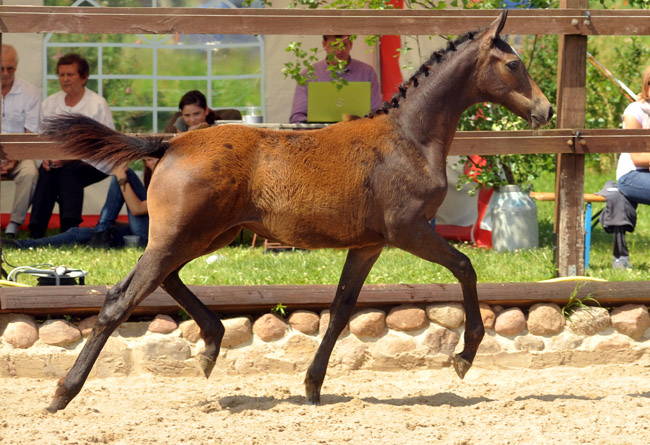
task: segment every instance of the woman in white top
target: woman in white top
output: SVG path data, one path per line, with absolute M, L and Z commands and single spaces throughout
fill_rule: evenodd
M 638 153 L 621 153 L 617 167 L 617 181 L 621 192 L 633 203 L 641 203 L 650 205 L 650 177 L 649 173 L 650 159 L 650 152 L 642 152 Z M 637 101 L 629 105 L 624 112 L 623 119 L 623 129 L 650 129 L 650 66 L 644 70 L 642 78 L 642 90 Z
M 82 215 L 84 188 L 107 177 L 108 171 L 101 171 L 89 164 L 80 160 L 44 160 L 39 170 L 39 176 L 32 203 L 32 212 L 29 225 L 31 238 L 40 238 L 44 236 L 50 219 L 55 202 L 59 202 L 61 233 L 82 223 Z M 44 119 L 66 113 L 76 113 L 85 115 L 113 129 L 114 125 L 111 112 L 105 99 L 86 87 L 90 70 L 87 60 L 78 54 L 67 54 L 60 58 L 57 64 L 57 72 L 61 90 L 45 99 L 42 104 L 42 115 Z
M 640 203 L 650 205 L 650 152 L 639 152 L 637 153 L 621 153 L 618 161 L 616 175 L 619 191 L 635 206 Z M 623 129 L 650 129 L 650 65 L 644 71 L 642 77 L 642 87 L 637 101 L 629 105 L 625 110 L 623 116 Z M 613 268 L 618 269 L 630 269 L 629 256 L 623 233 L 619 234 L 615 234 Z

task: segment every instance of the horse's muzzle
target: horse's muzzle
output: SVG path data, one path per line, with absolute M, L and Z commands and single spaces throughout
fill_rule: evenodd
M 535 112 L 531 114 L 530 125 L 532 129 L 537 129 L 549 123 L 552 118 L 554 114 L 554 110 L 549 102 L 548 107 L 540 107 Z

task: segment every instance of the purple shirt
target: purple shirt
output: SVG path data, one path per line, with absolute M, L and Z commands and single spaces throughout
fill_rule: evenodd
M 383 102 L 381 96 L 378 79 L 375 71 L 370 65 L 352 58 L 349 63 L 342 78 L 348 81 L 360 81 L 371 82 L 371 109 L 374 110 L 382 105 Z M 307 83 L 304 86 L 298 85 L 296 87 L 290 119 L 290 123 L 307 122 L 307 109 L 308 103 L 307 96 Z M 332 81 L 327 70 L 327 62 L 324 60 L 314 64 L 314 71 L 315 79 L 313 81 Z M 306 75 L 306 71 L 303 71 L 302 75 Z M 307 80 L 308 84 L 311 81 Z

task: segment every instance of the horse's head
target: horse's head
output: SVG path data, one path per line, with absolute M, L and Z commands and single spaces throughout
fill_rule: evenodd
M 504 10 L 501 14 L 480 37 L 480 52 L 474 86 L 479 90 L 477 96 L 502 105 L 528 121 L 530 126 L 535 129 L 548 123 L 553 115 L 553 108 L 543 93 L 529 75 L 522 61 L 516 52 L 511 46 L 501 39 L 499 35 L 504 26 L 507 16 L 507 10 Z

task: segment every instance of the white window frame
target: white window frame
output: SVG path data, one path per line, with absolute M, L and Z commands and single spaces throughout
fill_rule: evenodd
M 98 94 L 103 95 L 103 84 L 105 80 L 120 79 L 152 79 L 152 104 L 145 106 L 111 106 L 112 112 L 147 111 L 152 113 L 152 132 L 156 133 L 167 124 L 158 122 L 158 114 L 165 111 L 172 112 L 178 111 L 177 107 L 167 106 L 159 106 L 158 101 L 158 80 L 178 80 L 205 81 L 205 87 L 202 91 L 206 96 L 208 103 L 208 107 L 212 108 L 212 83 L 216 80 L 260 79 L 260 104 L 248 104 L 244 106 L 233 106 L 228 108 L 243 110 L 249 105 L 261 107 L 262 112 L 265 116 L 265 55 L 264 38 L 260 35 L 254 35 L 254 41 L 243 43 L 221 43 L 216 41 L 202 44 L 183 44 L 176 47 L 180 50 L 197 50 L 206 52 L 207 67 L 205 75 L 191 76 L 168 76 L 158 74 L 158 52 L 162 49 L 167 50 L 174 49 L 174 45 L 169 44 L 169 40 L 175 39 L 174 35 L 138 35 L 142 43 L 129 43 L 51 42 L 53 34 L 48 32 L 43 40 L 43 62 L 44 72 L 42 89 L 43 93 L 43 98 L 47 97 L 48 81 L 58 79 L 57 74 L 49 74 L 48 65 L 48 48 L 71 48 L 71 52 L 81 47 L 87 47 L 96 48 L 98 63 L 96 75 L 91 73 L 89 79 L 97 81 Z M 108 47 L 131 47 L 140 49 L 147 48 L 151 49 L 153 54 L 153 73 L 144 75 L 104 73 L 102 64 L 103 56 L 103 49 Z M 229 48 L 250 48 L 259 46 L 260 62 L 260 74 L 224 75 L 212 75 L 212 54 L 214 49 Z M 222 7 L 237 8 L 230 0 L 207 0 L 203 7 Z M 96 0 L 76 0 L 71 6 L 87 6 L 102 7 Z M 162 0 L 151 0 L 151 7 L 159 7 Z M 179 100 L 184 92 L 179 92 Z

